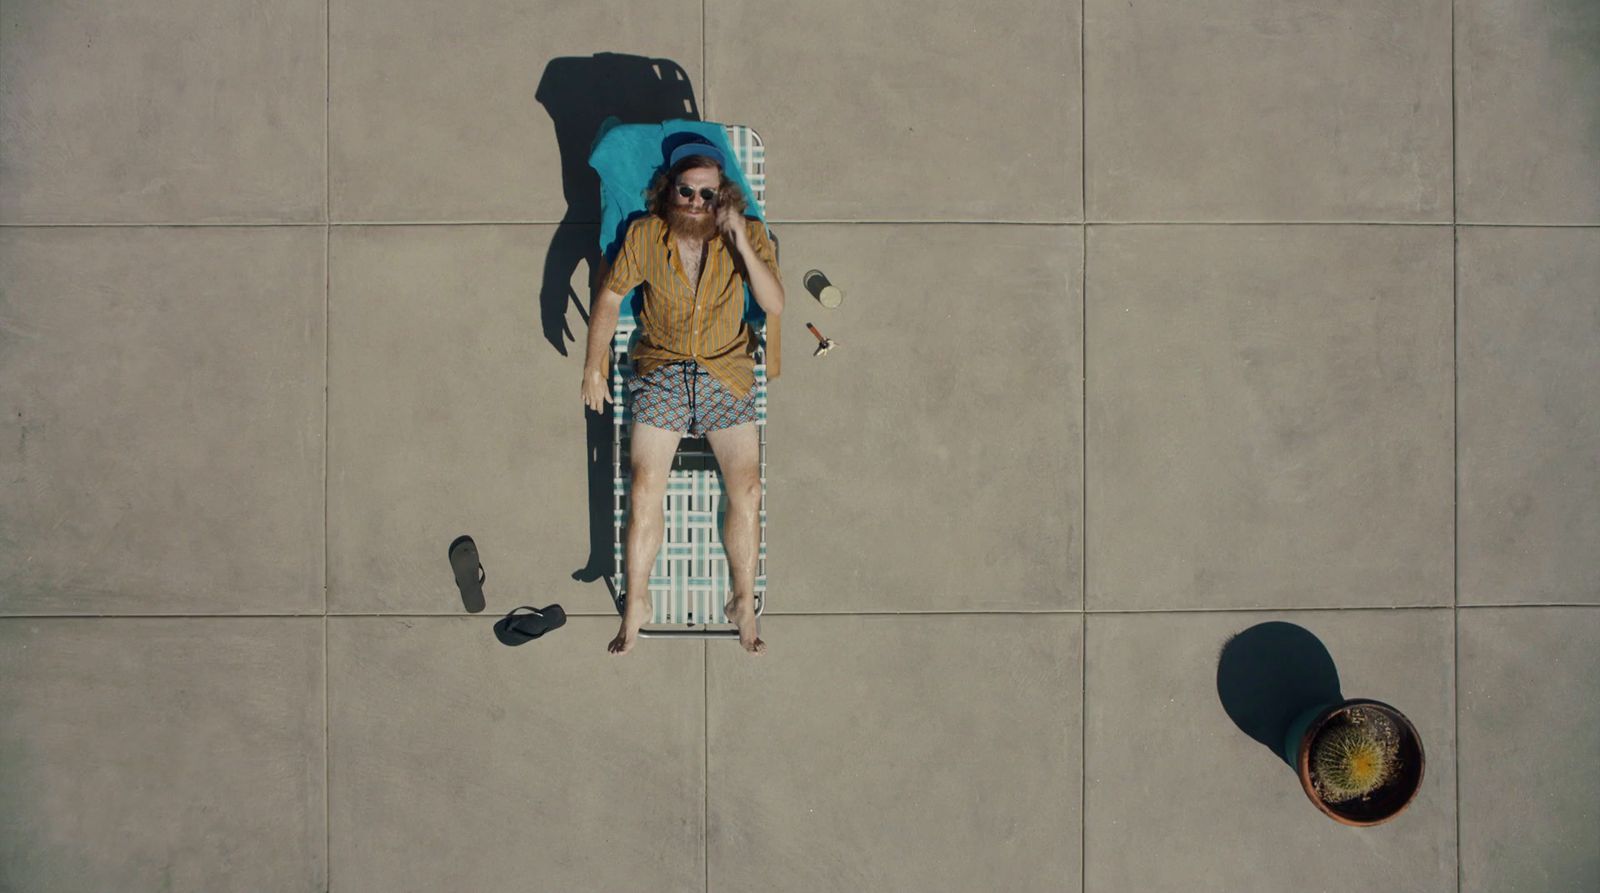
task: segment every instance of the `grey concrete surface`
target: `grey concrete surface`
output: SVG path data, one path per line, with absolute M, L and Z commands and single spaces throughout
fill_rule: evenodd
M 1483 0 L 1455 0 L 1456 187 L 1457 219 L 1462 222 L 1596 225 L 1600 220 L 1600 166 L 1593 161 L 1600 152 L 1600 102 L 1596 102 L 1594 85 L 1600 78 L 1600 6 L 1589 0 L 1554 0 L 1522 4 Z
M 774 617 L 766 626 L 774 643 L 767 660 L 754 661 L 734 649 L 712 648 L 707 657 L 707 846 L 712 890 L 1067 890 L 1079 888 L 1081 625 L 1079 615 L 947 615 L 850 617 L 836 616 Z
M 136 10 L 113 5 L 9 2 L 0 5 L 0 84 L 4 84 L 4 129 L 0 133 L 0 224 L 214 223 L 311 223 L 325 220 L 326 3 L 316 0 L 289 0 L 266 9 L 198 0 L 169 0 Z
M 1084 0 L 1085 187 L 1090 221 L 1379 221 L 1446 222 L 1451 221 L 1451 0 L 1392 1 L 1356 6 L 1277 2 L 1273 0 L 1206 0 L 1179 6 Z
M 562 357 L 542 336 L 537 289 L 555 226 L 379 226 L 336 228 L 329 243 L 329 607 L 334 613 L 396 612 L 459 613 L 462 600 L 439 597 L 455 588 L 446 548 L 461 533 L 473 531 L 486 567 L 489 598 L 563 602 L 577 611 L 615 613 L 603 588 L 574 581 L 570 575 L 587 564 L 590 552 L 585 421 L 578 391 L 588 330 L 576 312 L 567 321 L 577 341 L 560 338 L 568 354 Z M 606 517 L 605 568 L 610 569 L 610 517 Z
M 1593 384 L 1600 380 L 1600 229 L 1465 228 L 1460 235 L 1458 321 L 1460 341 L 1458 367 L 1460 600 L 1463 604 L 1600 603 L 1600 565 L 1594 546 L 1600 542 L 1600 389 Z
M 1453 623 L 1449 608 L 1399 611 L 1361 611 L 1098 614 L 1087 617 L 1084 766 L 1085 890 L 1216 891 L 1292 889 L 1396 889 L 1426 893 L 1456 890 L 1456 845 Z M 1331 657 L 1344 698 L 1371 698 L 1392 705 L 1414 722 L 1427 757 L 1422 787 L 1410 809 L 1387 824 L 1370 828 L 1347 828 L 1324 817 L 1307 798 L 1288 763 L 1233 724 L 1219 694 L 1217 659 L 1230 638 L 1263 622 L 1295 623 L 1320 640 Z
M 567 71 L 573 80 L 563 79 L 561 61 L 606 52 L 674 63 L 692 87 L 702 85 L 702 4 L 692 0 L 646 3 L 473 2 L 443 7 L 424 0 L 358 0 L 326 6 L 329 11 L 328 126 L 329 201 L 332 219 L 344 221 L 556 221 L 564 218 L 561 172 L 566 155 L 551 137 L 553 104 L 570 114 L 573 97 L 550 96 L 572 85 L 617 105 L 613 112 L 628 120 L 643 120 L 639 92 L 664 93 L 632 80 L 620 84 L 618 71 Z M 601 114 L 593 114 L 577 164 L 581 166 Z M 585 222 L 599 221 L 593 211 Z
M 629 891 L 702 889 L 704 884 L 705 652 L 698 646 L 639 649 L 624 662 L 606 653 L 603 644 L 617 629 L 611 618 L 572 618 L 566 627 L 519 648 L 506 648 L 488 634 L 485 620 L 466 617 L 338 617 L 328 619 L 329 777 L 329 851 L 332 889 L 351 891 L 448 890 L 586 890 Z
M 302 227 L 64 228 L 8 227 L 0 231 L 0 393 L 9 434 L 0 450 L 4 510 L 0 512 L 0 614 L 208 614 L 323 611 L 323 383 L 325 262 L 322 232 Z
M 1001 220 L 1054 223 L 1082 221 L 1082 105 L 1077 5 L 1034 0 L 1010 0 L 1000 7 L 971 4 L 863 4 L 845 0 L 706 0 L 706 113 L 710 121 L 764 121 L 759 131 L 775 145 L 808 146 L 768 172 L 772 213 L 781 220 Z
M 785 579 L 785 597 L 770 610 L 800 612 L 1058 610 L 1080 607 L 1081 573 L 1081 228 L 947 225 L 796 225 L 782 229 L 782 274 L 792 308 L 784 315 L 784 373 L 769 389 L 769 498 L 768 514 L 769 574 Z M 832 281 L 856 285 L 839 310 L 824 310 L 803 285 L 812 264 L 824 266 Z M 804 327 L 808 321 L 841 345 L 822 358 L 810 357 L 819 342 Z
M 1471 893 L 1515 893 L 1592 888 L 1600 872 L 1600 823 L 1594 792 L 1600 788 L 1600 702 L 1592 695 L 1600 672 L 1600 610 L 1585 608 L 1510 609 L 1484 608 L 1461 611 L 1459 645 L 1462 889 Z
M 1444 227 L 1176 226 L 1096 228 L 1088 240 L 1087 385 L 1087 606 L 1092 609 L 1443 605 L 1452 600 L 1451 233 Z
M 1600 598 L 1599 370 L 1600 14 L 1585 0 L 1524 4 L 1447 0 L 1350 8 L 1243 0 L 1181 5 L 1013 0 L 981 7 L 715 0 L 663 4 L 512 2 L 102 5 L 0 3 L 0 891 L 976 890 L 1347 889 L 1380 879 L 1416 891 L 1597 888 L 1593 712 Z M 627 658 L 609 657 L 609 468 L 590 474 L 591 429 L 577 401 L 598 204 L 587 148 L 605 115 L 638 122 L 687 115 L 751 125 L 767 139 L 770 217 L 782 243 L 785 369 L 770 399 L 768 655 L 753 659 L 728 642 L 643 641 Z M 1346 692 L 1395 702 L 1423 728 L 1430 775 L 1412 808 L 1379 829 L 1344 829 L 1316 813 L 1287 771 L 1218 704 L 1217 657 L 1228 636 L 1269 618 L 1310 629 L 1328 648 Z M 488 576 L 486 611 L 466 617 L 445 553 L 462 532 L 478 539 Z M 490 624 L 514 605 L 565 606 L 568 625 L 517 649 L 496 642 Z M 845 290 L 843 306 L 824 310 L 802 285 L 814 268 Z M 807 321 L 843 345 L 816 360 Z
M 77 618 L 0 620 L 0 891 L 172 890 L 323 890 L 326 880 L 323 621 L 319 618 Z

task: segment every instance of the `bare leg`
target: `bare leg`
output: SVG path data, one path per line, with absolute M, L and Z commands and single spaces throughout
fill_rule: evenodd
M 668 473 L 681 433 L 635 422 L 631 434 L 632 464 L 630 490 L 630 509 L 625 543 L 626 555 L 625 603 L 621 626 L 617 635 L 608 646 L 610 653 L 625 654 L 634 646 L 638 631 L 651 616 L 652 606 L 649 591 L 649 577 L 663 538 L 664 524 L 663 501 Z
M 707 435 L 722 472 L 724 489 L 729 503 L 723 526 L 723 544 L 727 555 L 733 595 L 725 607 L 727 618 L 739 628 L 741 645 L 749 652 L 763 654 L 767 647 L 758 635 L 758 618 L 755 612 L 754 585 L 759 544 L 760 481 L 759 476 L 759 444 L 754 422 L 712 432 Z

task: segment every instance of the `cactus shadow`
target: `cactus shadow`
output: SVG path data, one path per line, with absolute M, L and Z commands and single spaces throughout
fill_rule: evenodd
M 1217 693 L 1225 711 L 1243 733 L 1267 747 L 1279 759 L 1294 768 L 1284 751 L 1284 739 L 1296 717 L 1310 707 L 1343 701 L 1337 669 L 1327 649 L 1315 635 L 1295 624 L 1269 621 L 1246 629 L 1233 636 L 1223 647 L 1217 666 Z

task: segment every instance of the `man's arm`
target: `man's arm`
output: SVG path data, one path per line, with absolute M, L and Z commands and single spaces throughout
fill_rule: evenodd
M 603 286 L 590 307 L 589 329 L 584 374 L 586 380 L 591 373 L 604 378 L 609 357 L 611 343 L 616 331 L 621 303 L 625 296 Z
M 612 402 L 612 396 L 606 381 L 606 369 L 611 340 L 616 330 L 622 296 L 609 288 L 603 288 L 592 304 L 589 319 L 590 330 L 584 369 L 581 378 L 580 392 L 584 406 L 596 412 L 602 412 L 606 403 Z
M 596 295 L 590 306 L 589 333 L 583 377 L 587 385 L 591 372 L 604 379 L 612 340 L 616 332 L 621 302 L 644 278 L 639 259 L 639 248 L 645 220 L 641 218 L 630 224 L 621 249 L 608 265 L 602 256 L 602 269 L 598 271 Z
M 736 235 L 734 241 L 747 280 L 756 301 L 766 313 L 773 316 L 781 314 L 785 299 L 784 288 L 771 268 L 754 246 L 743 225 L 735 229 Z M 763 226 L 759 221 L 751 221 L 757 226 Z

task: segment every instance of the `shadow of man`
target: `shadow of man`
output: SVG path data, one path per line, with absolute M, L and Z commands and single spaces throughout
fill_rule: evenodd
M 569 343 L 574 343 L 580 355 L 586 351 L 588 307 L 569 284 L 580 263 L 586 262 L 591 299 L 603 269 L 598 230 L 600 220 L 599 177 L 587 162 L 596 135 L 605 119 L 615 116 L 622 124 L 657 123 L 673 119 L 700 119 L 691 81 L 682 67 L 670 60 L 601 52 L 589 57 L 562 57 L 548 63 L 535 94 L 552 119 L 560 154 L 566 211 L 552 238 L 545 262 L 540 297 L 540 314 L 544 337 L 564 357 Z M 585 408 L 590 528 L 590 551 L 586 565 L 573 573 L 573 579 L 588 583 L 604 577 L 615 596 L 614 581 L 609 579 L 612 548 L 612 425 L 609 413 L 596 413 Z M 567 312 L 575 307 L 584 325 L 582 335 L 573 332 Z M 578 403 L 575 375 L 573 402 Z

